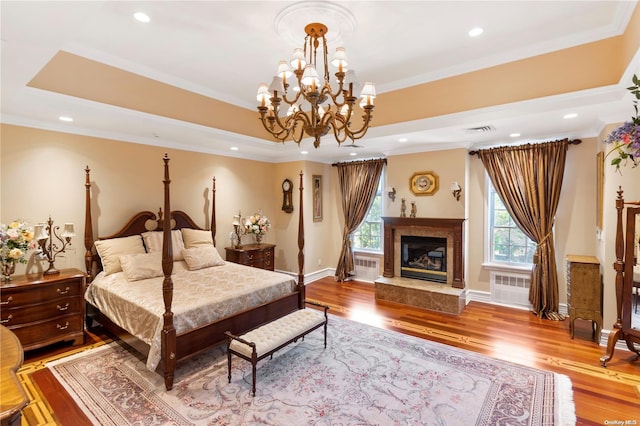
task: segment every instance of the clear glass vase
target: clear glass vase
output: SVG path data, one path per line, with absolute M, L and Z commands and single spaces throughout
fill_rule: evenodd
M 5 282 L 11 281 L 11 276 L 15 271 L 15 262 L 12 260 L 3 260 L 1 266 L 2 264 L 2 280 Z

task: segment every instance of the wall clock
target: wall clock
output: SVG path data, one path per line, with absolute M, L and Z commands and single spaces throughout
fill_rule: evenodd
M 409 183 L 411 191 L 416 195 L 420 196 L 425 195 L 432 195 L 436 193 L 438 189 L 438 176 L 434 173 L 430 171 L 420 172 L 414 173 L 410 179 Z
M 293 212 L 292 197 L 292 193 L 293 187 L 292 182 L 288 179 L 286 179 L 282 182 L 283 198 L 282 210 L 288 213 Z

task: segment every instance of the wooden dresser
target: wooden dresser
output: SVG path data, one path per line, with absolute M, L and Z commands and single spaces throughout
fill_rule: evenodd
M 567 263 L 567 293 L 568 311 L 570 318 L 570 326 L 571 338 L 574 338 L 574 323 L 575 319 L 591 320 L 593 328 L 593 340 L 599 344 L 602 327 L 602 283 L 600 271 L 600 265 L 598 260 L 595 256 L 567 255 L 566 259 Z
M 226 247 L 226 260 L 232 262 L 254 267 L 270 270 L 274 271 L 274 259 L 275 245 L 262 243 L 260 244 L 246 244 L 236 248 Z
M 84 301 L 85 279 L 85 273 L 77 269 L 64 269 L 59 274 L 43 276 L 39 274 L 18 276 L 14 276 L 11 281 L 2 283 L 0 287 L 0 323 L 8 328 L 17 336 L 25 351 L 42 347 L 59 341 L 72 340 L 74 345 L 82 344 L 84 340 L 84 327 L 85 305 Z

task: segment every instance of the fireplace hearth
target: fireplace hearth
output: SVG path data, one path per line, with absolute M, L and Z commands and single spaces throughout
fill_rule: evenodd
M 384 268 L 383 277 L 379 277 L 375 282 L 376 299 L 415 306 L 430 310 L 457 315 L 463 311 L 465 304 L 465 295 L 463 243 L 464 235 L 463 231 L 464 219 L 447 219 L 384 217 Z

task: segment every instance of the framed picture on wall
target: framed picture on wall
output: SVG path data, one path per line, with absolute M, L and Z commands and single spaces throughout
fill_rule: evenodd
M 602 151 L 597 153 L 596 164 L 597 175 L 596 194 L 596 223 L 598 229 L 602 229 L 603 223 L 603 203 L 604 171 L 604 152 Z
M 419 196 L 426 195 L 433 195 L 437 192 L 438 188 L 438 176 L 434 172 L 430 171 L 423 172 L 418 172 L 413 174 L 409 181 L 409 186 L 412 193 Z
M 322 188 L 322 175 L 312 175 L 313 185 L 313 221 L 318 222 L 322 221 L 323 217 L 323 211 Z

